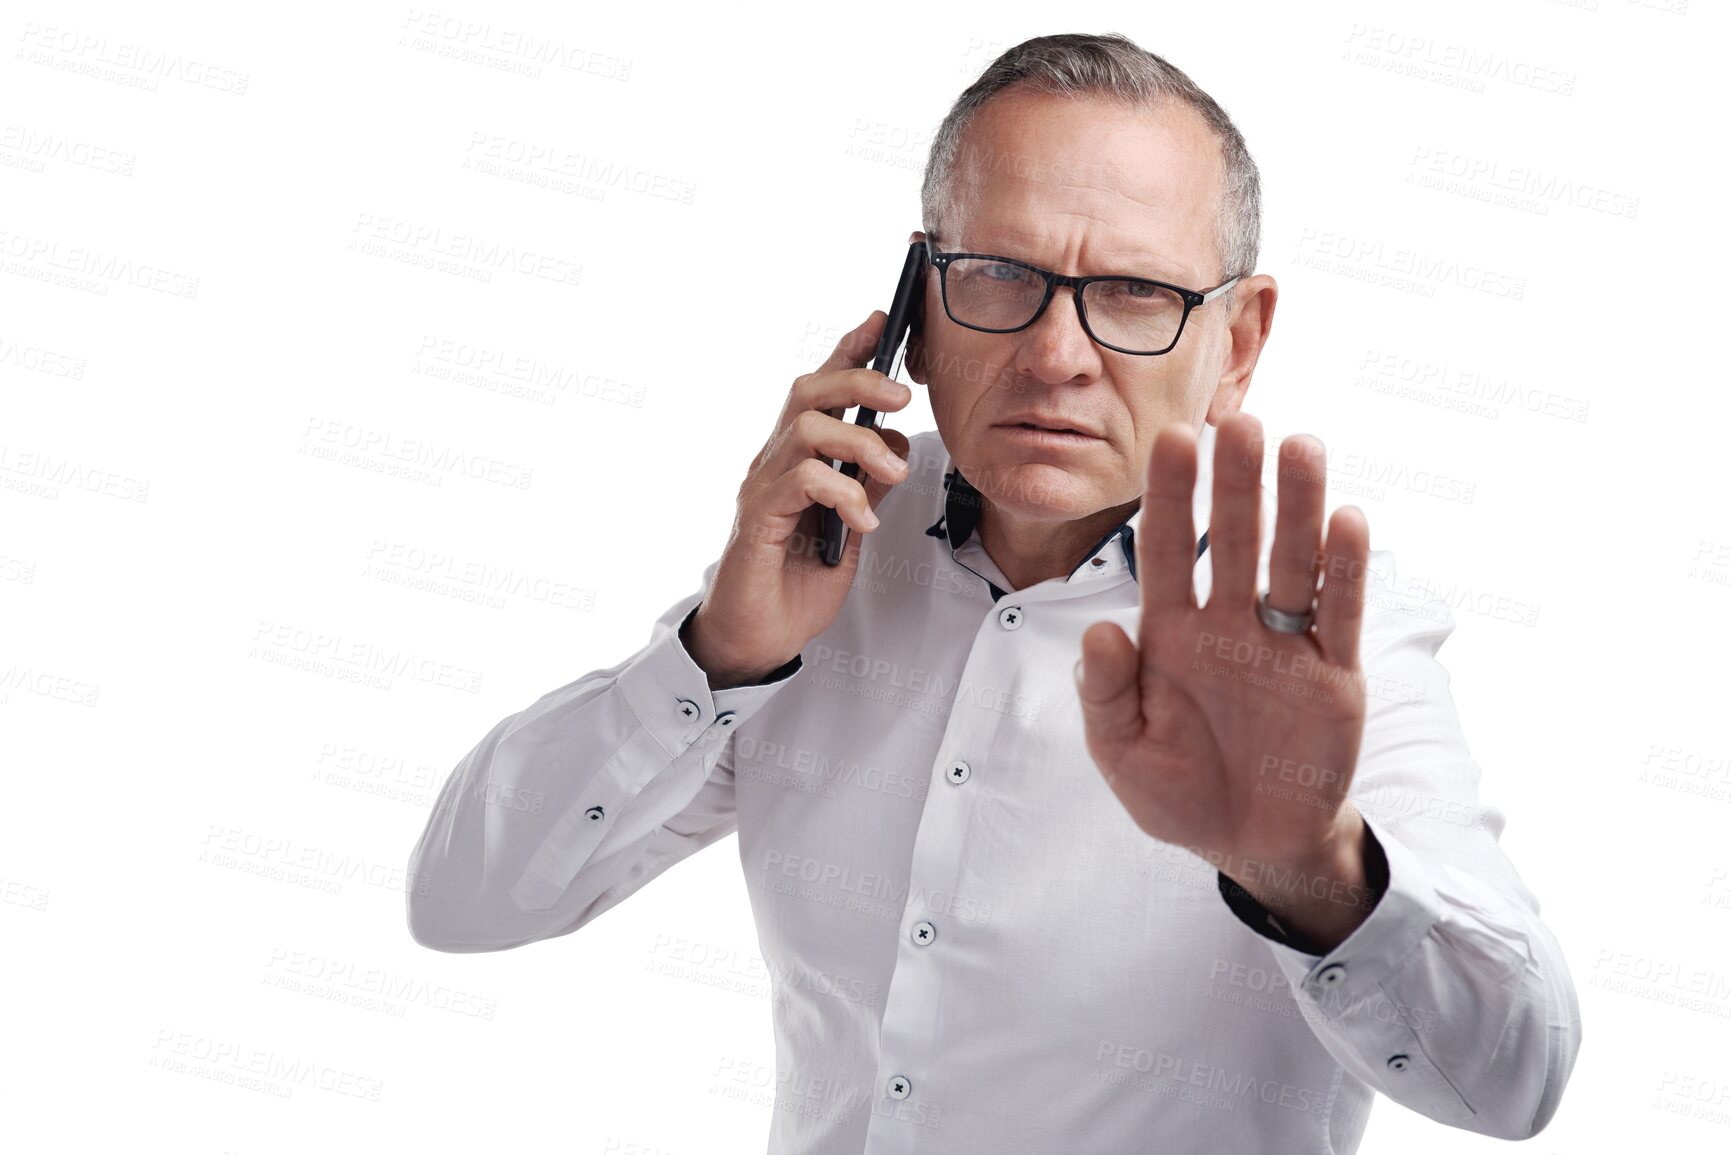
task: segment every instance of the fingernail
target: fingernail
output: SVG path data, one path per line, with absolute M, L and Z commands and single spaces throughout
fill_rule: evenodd
M 885 450 L 881 456 L 882 460 L 887 467 L 896 471 L 902 471 L 908 468 L 907 462 L 893 451 Z
M 1073 676 L 1078 685 L 1082 684 L 1084 675 L 1083 672 L 1083 659 L 1079 658 L 1073 668 Z

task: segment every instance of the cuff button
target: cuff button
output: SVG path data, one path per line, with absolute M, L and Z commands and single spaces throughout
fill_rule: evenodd
M 586 817 L 589 821 L 594 822 L 601 821 L 604 817 L 604 808 L 601 806 L 593 806 L 585 812 Z
M 1387 1061 L 1387 1065 L 1390 1070 L 1398 1072 L 1406 1070 L 1410 1064 L 1410 1059 L 1407 1054 L 1402 1053 L 1391 1056 Z

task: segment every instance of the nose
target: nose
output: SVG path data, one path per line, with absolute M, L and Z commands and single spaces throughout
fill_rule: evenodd
M 1057 287 L 1040 318 L 1019 334 L 1016 368 L 1025 375 L 1050 384 L 1060 384 L 1077 378 L 1097 375 L 1101 368 L 1100 350 L 1084 330 L 1074 287 Z

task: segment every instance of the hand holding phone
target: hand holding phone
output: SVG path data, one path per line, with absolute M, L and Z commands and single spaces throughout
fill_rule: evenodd
M 898 280 L 886 321 L 878 342 L 872 367 L 877 372 L 894 378 L 892 367 L 897 352 L 922 312 L 927 250 L 924 240 L 911 243 Z M 831 566 L 839 564 L 846 542 L 847 527 L 835 509 L 826 509 L 823 516 L 823 528 L 819 549 L 825 564 Z M 862 404 L 854 420 L 856 424 L 874 429 L 881 429 L 882 413 Z M 852 461 L 837 460 L 831 463 L 843 476 L 858 479 L 860 467 Z
M 697 612 L 681 630 L 681 640 L 714 689 L 759 682 L 788 662 L 833 622 L 851 588 L 863 541 L 843 542 L 838 533 L 823 539 L 825 517 L 833 516 L 860 535 L 876 527 L 872 509 L 907 473 L 908 438 L 899 431 L 879 427 L 878 415 L 899 410 L 912 400 L 912 389 L 865 365 L 875 352 L 882 355 L 891 317 L 875 309 L 862 324 L 843 337 L 822 367 L 796 378 L 770 437 L 754 459 L 740 488 L 734 529 Z M 848 423 L 839 416 L 857 405 L 866 419 Z M 837 564 L 828 563 L 824 541 L 837 543 Z M 844 476 L 838 461 L 853 467 Z

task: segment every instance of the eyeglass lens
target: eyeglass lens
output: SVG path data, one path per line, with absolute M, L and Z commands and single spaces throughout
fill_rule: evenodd
M 1089 326 L 1100 341 L 1134 352 L 1161 352 L 1173 343 L 1185 314 L 1185 302 L 1175 291 L 1128 278 L 1091 282 L 1083 289 L 1082 302 Z M 982 258 L 964 257 L 951 261 L 945 274 L 946 304 L 957 322 L 986 329 L 1009 330 L 1027 324 L 1033 317 L 1045 293 L 1045 281 L 1038 273 L 1014 264 Z

